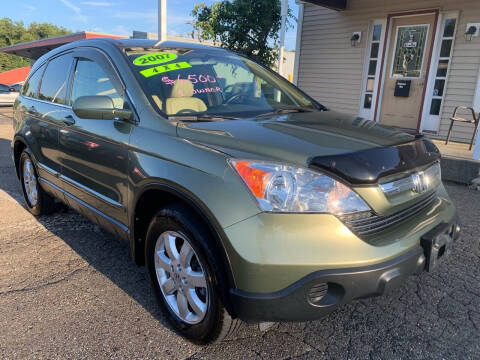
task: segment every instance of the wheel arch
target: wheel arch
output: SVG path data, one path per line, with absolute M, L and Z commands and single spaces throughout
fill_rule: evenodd
M 20 178 L 19 167 L 20 156 L 22 153 L 24 149 L 28 148 L 28 146 L 26 142 L 22 137 L 16 136 L 13 141 L 14 141 L 13 150 L 13 156 L 14 162 L 17 178 Z
M 223 273 L 219 277 L 222 299 L 225 307 L 230 314 L 234 316 L 229 294 L 231 288 L 235 288 L 235 283 L 229 258 L 225 248 L 224 243 L 226 236 L 222 228 L 215 217 L 204 203 L 188 190 L 177 184 L 167 181 L 158 181 L 142 186 L 135 196 L 132 205 L 133 210 L 130 215 L 131 232 L 130 241 L 130 249 L 132 258 L 137 265 L 145 265 L 144 250 L 146 231 L 152 217 L 160 208 L 173 203 L 182 203 L 192 210 L 208 228 L 213 242 L 215 252 L 221 260 L 222 269 Z

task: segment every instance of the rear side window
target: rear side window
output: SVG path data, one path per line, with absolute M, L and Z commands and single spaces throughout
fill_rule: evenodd
M 37 93 L 39 85 L 43 72 L 45 68 L 45 65 L 42 65 L 33 73 L 23 87 L 23 95 L 27 96 L 28 97 L 37 98 Z
M 1 84 L 0 85 L 0 93 L 5 93 L 10 92 L 9 87 L 5 85 Z
M 117 90 L 111 79 L 101 67 L 99 64 L 89 59 L 83 58 L 79 58 L 76 67 L 73 80 L 72 91 L 72 96 L 71 100 L 73 104 L 78 97 L 85 96 L 94 96 L 98 95 L 109 96 L 112 100 L 116 109 L 124 109 L 124 100 L 122 95 Z
M 73 58 L 69 53 L 55 58 L 49 61 L 42 80 L 39 95 L 39 99 L 60 104 L 65 104 L 69 71 Z

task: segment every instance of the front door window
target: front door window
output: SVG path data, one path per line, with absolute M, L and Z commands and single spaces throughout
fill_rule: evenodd
M 397 29 L 397 33 L 392 71 L 392 77 L 400 77 L 419 78 L 421 74 L 428 30 L 428 25 L 417 25 L 415 26 L 399 26 Z

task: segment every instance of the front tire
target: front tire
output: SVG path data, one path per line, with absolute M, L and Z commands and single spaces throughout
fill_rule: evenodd
M 161 210 L 153 217 L 147 232 L 145 251 L 146 264 L 150 280 L 156 296 L 168 319 L 178 333 L 195 343 L 204 344 L 218 342 L 233 335 L 241 324 L 240 320 L 231 318 L 222 303 L 217 275 L 214 270 L 219 267 L 207 243 L 209 233 L 206 228 L 188 208 L 180 204 L 175 204 Z
M 19 166 L 20 166 L 19 174 L 22 187 L 22 193 L 28 210 L 35 216 L 43 215 L 52 213 L 55 208 L 55 200 L 41 188 L 38 178 L 38 175 L 35 168 L 33 160 L 28 150 L 26 148 L 20 156 Z

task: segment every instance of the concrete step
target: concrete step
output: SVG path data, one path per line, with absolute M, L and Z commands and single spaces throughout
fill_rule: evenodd
M 443 180 L 466 184 L 470 185 L 474 179 L 480 177 L 480 161 L 466 159 L 447 156 L 442 156 L 441 162 L 442 174 L 442 178 Z

